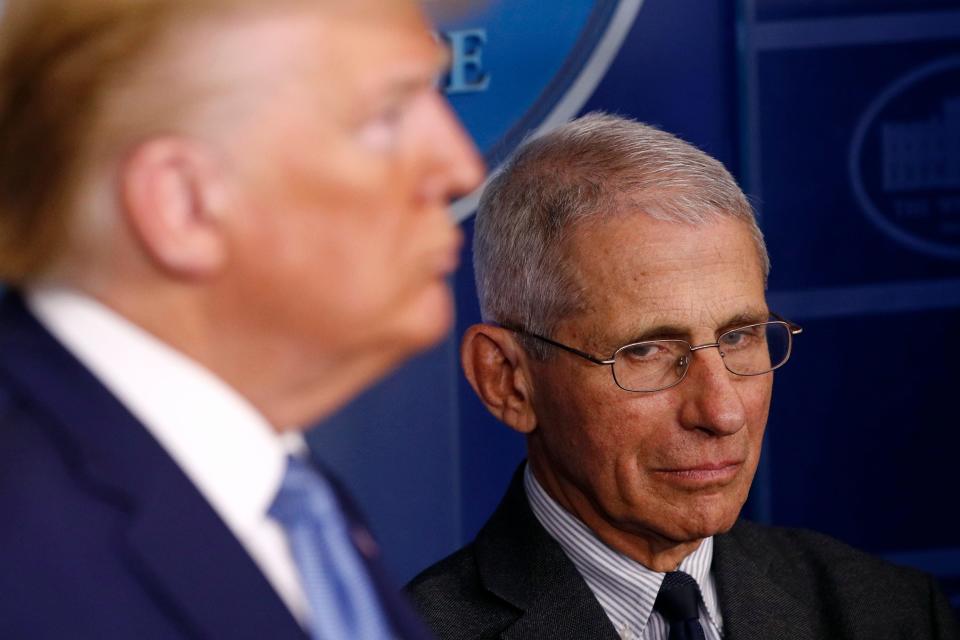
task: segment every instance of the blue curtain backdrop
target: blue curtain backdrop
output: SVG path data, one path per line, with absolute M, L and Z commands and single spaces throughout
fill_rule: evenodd
M 777 374 L 763 462 L 744 515 L 761 522 L 818 529 L 864 549 L 938 575 L 956 607 L 960 605 L 960 519 L 958 504 L 960 316 L 960 2 L 933 0 L 644 0 L 630 25 L 612 25 L 625 3 L 501 1 L 442 27 L 458 61 L 447 84 L 452 101 L 494 165 L 523 134 L 542 125 L 576 83 L 612 28 L 628 28 L 609 65 L 602 65 L 596 86 L 577 111 L 601 109 L 632 116 L 676 133 L 725 162 L 756 203 L 773 262 L 769 296 L 772 308 L 805 327 L 790 365 Z M 454 282 L 459 316 L 454 336 L 392 376 L 310 435 L 315 451 L 348 481 L 369 514 L 397 578 L 403 580 L 470 540 L 496 505 L 523 452 L 523 440 L 488 416 L 459 372 L 457 349 L 463 329 L 479 320 L 469 246 L 473 219 L 462 222 L 468 241 Z

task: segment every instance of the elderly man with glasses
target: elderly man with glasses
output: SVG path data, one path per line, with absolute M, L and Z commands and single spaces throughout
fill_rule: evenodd
M 528 461 L 517 472 L 504 500 L 473 543 L 421 574 L 409 587 L 419 608 L 441 638 L 659 638 L 668 639 L 956 638 L 953 615 L 929 576 L 883 563 L 818 534 L 761 527 L 738 519 L 758 464 L 776 370 L 788 362 L 799 327 L 769 310 L 764 293 L 770 261 L 748 200 L 719 162 L 666 132 L 622 118 L 593 113 L 523 146 L 484 192 L 475 225 L 475 267 L 484 322 L 468 329 L 461 353 L 466 376 L 488 410 L 527 439 Z

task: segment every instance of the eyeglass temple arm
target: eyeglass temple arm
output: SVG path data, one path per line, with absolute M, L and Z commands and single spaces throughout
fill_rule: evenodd
M 803 328 L 796 324 L 786 319 L 777 313 L 772 311 L 769 314 L 778 320 L 787 324 L 790 330 L 791 335 L 798 335 L 803 332 Z
M 505 327 L 518 334 L 534 338 L 575 355 L 588 360 L 599 365 L 613 365 L 614 359 L 604 360 L 596 357 L 590 354 L 537 334 L 511 327 Z

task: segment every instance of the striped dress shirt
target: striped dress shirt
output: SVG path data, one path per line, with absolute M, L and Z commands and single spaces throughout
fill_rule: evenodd
M 668 640 L 668 624 L 660 614 L 653 611 L 653 606 L 665 574 L 653 571 L 609 547 L 578 519 L 569 513 L 547 494 L 527 465 L 524 474 L 525 489 L 532 511 L 545 529 L 560 545 L 580 573 L 623 640 Z M 721 640 L 723 625 L 717 599 L 716 585 L 710 570 L 713 552 L 713 537 L 705 539 L 698 548 L 680 563 L 679 569 L 695 578 L 702 595 L 700 606 L 700 620 L 707 640 Z

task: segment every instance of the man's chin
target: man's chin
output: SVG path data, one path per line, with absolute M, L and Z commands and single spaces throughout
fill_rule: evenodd
M 702 488 L 698 490 L 681 489 L 675 493 L 672 502 L 676 507 L 675 515 L 679 517 L 677 523 L 686 536 L 703 538 L 730 530 L 738 519 L 749 490 L 749 484 L 742 481 L 742 476 L 720 487 Z
M 713 500 L 702 500 L 695 502 L 689 502 L 679 508 L 672 522 L 664 522 L 660 530 L 661 534 L 668 539 L 678 542 L 687 542 L 700 539 L 727 532 L 733 527 L 739 517 L 742 506 L 741 501 L 713 496 Z
M 725 533 L 731 529 L 739 517 L 740 509 L 733 510 L 726 510 L 722 512 L 713 512 L 699 513 L 683 526 L 684 534 L 684 538 L 689 539 L 700 539 L 719 534 Z
M 403 334 L 402 341 L 409 345 L 408 356 L 420 351 L 431 348 L 448 336 L 453 326 L 454 316 L 452 292 L 446 282 L 441 281 L 433 285 L 412 305 L 408 312 L 404 314 L 402 328 Z
M 440 281 L 433 284 L 417 302 L 415 310 L 415 319 L 412 323 L 411 336 L 418 349 L 425 349 L 433 346 L 448 336 L 453 328 L 454 313 L 453 306 L 453 292 L 445 281 Z

